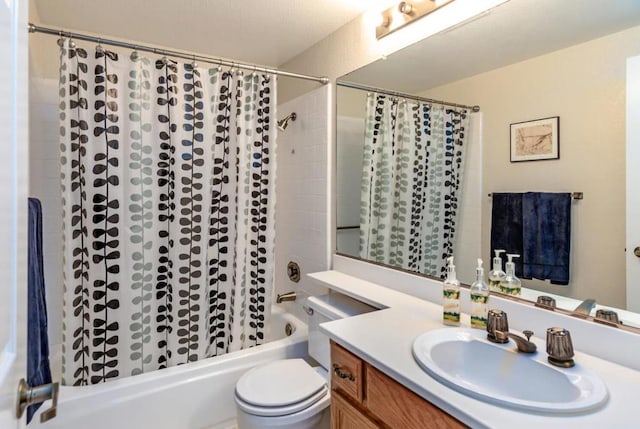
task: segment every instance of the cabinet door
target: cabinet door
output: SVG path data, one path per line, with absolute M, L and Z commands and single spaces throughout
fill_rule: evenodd
M 448 414 L 404 387 L 373 367 L 367 364 L 365 372 L 366 399 L 365 404 L 368 411 L 381 421 L 393 428 L 406 429 L 461 429 L 467 427 Z
M 331 341 L 331 360 L 332 364 L 331 377 L 331 385 L 332 389 L 337 390 L 358 403 L 361 403 L 363 398 L 363 361 L 359 358 Z
M 332 419 L 332 429 L 378 429 L 380 427 L 347 402 L 339 393 L 332 391 L 332 403 L 331 407 Z

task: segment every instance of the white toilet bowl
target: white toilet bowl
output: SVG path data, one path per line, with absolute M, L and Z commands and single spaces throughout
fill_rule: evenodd
M 330 429 L 330 390 L 328 386 L 329 377 L 325 368 L 330 368 L 330 340 L 320 329 L 320 324 L 375 310 L 374 308 L 337 293 L 327 295 L 308 298 L 307 303 L 309 307 L 309 336 L 308 347 L 309 355 L 321 365 L 314 369 L 302 359 L 292 359 L 280 360 L 256 367 L 241 376 L 236 386 L 235 395 L 238 429 Z
M 330 404 L 330 392 L 327 381 L 328 376 L 324 368 L 313 368 L 301 359 L 288 359 L 276 361 L 256 367 L 244 374 L 239 380 L 236 386 L 235 395 L 238 429 L 249 429 L 274 428 L 281 429 L 319 429 L 318 424 L 329 420 L 323 418 Z

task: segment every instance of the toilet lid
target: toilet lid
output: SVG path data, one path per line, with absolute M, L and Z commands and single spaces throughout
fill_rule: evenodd
M 326 387 L 326 380 L 322 377 L 302 359 L 290 359 L 276 361 L 256 367 L 246 373 L 241 377 L 236 385 L 236 396 L 247 404 L 262 407 L 284 407 L 302 402 L 314 396 L 318 396 Z

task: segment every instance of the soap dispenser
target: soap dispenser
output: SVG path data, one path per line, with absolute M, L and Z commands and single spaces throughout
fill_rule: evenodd
M 447 276 L 443 285 L 443 324 L 451 326 L 460 326 L 460 282 L 458 281 L 456 276 L 455 265 L 453 265 L 454 257 L 447 257 Z
M 493 265 L 492 269 L 489 274 L 488 278 L 489 282 L 489 287 L 491 292 L 500 292 L 500 285 L 504 278 L 505 278 L 506 274 L 502 269 L 502 259 L 500 254 L 505 252 L 505 250 L 500 249 L 498 250 L 494 250 L 495 256 L 493 259 Z
M 471 308 L 471 328 L 486 329 L 487 325 L 487 315 L 490 290 L 488 285 L 484 282 L 484 269 L 482 268 L 483 260 L 478 258 L 477 260 L 476 277 L 476 281 L 470 286 Z
M 518 258 L 521 256 L 517 254 L 507 254 L 508 261 L 506 264 L 506 276 L 500 284 L 500 292 L 504 294 L 515 296 L 520 296 L 521 292 L 521 282 L 519 278 L 515 274 L 515 264 L 513 261 L 514 258 Z

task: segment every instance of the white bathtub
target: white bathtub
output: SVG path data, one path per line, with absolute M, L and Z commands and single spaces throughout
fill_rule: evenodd
M 273 306 L 271 321 L 270 341 L 260 346 L 189 364 L 113 381 L 104 384 L 80 387 L 61 386 L 57 418 L 43 424 L 39 423 L 39 416 L 35 416 L 28 428 L 68 429 L 225 429 L 233 426 L 235 416 L 234 387 L 239 377 L 250 368 L 258 364 L 278 359 L 306 357 L 308 333 L 306 324 L 277 306 Z M 290 323 L 294 328 L 292 335 L 286 336 L 284 327 Z M 39 410 L 47 409 L 51 404 L 48 400 Z

